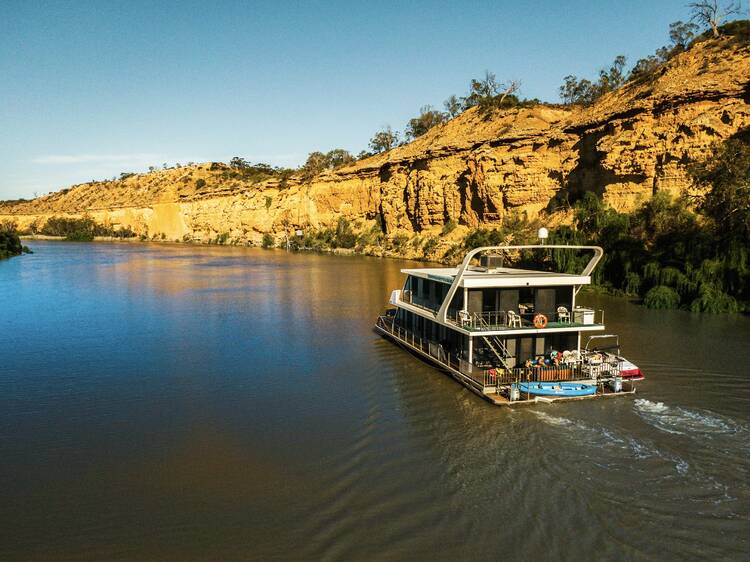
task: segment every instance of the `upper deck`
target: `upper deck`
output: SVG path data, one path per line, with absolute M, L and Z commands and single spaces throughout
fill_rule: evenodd
M 470 266 L 463 273 L 459 280 L 458 287 L 467 288 L 498 288 L 564 286 L 586 285 L 591 283 L 591 275 L 580 275 L 556 272 L 538 271 L 527 269 L 504 267 L 486 267 Z M 460 267 L 451 268 L 414 268 L 402 269 L 401 272 L 412 277 L 420 278 L 445 284 L 452 285 L 459 274 Z
M 601 324 L 595 324 L 589 315 L 586 322 L 577 322 L 574 312 L 576 295 L 582 286 L 591 284 L 591 273 L 603 255 L 601 247 L 587 246 L 522 245 L 486 247 L 470 250 L 458 267 L 405 268 L 406 280 L 402 290 L 394 291 L 390 303 L 447 327 L 466 333 L 477 331 L 507 332 L 518 329 L 525 330 L 539 329 L 534 324 L 534 317 L 543 314 L 546 332 L 604 329 Z M 533 249 L 536 256 L 549 257 L 554 250 L 583 250 L 593 252 L 592 256 L 581 272 L 568 273 L 529 268 L 527 264 L 536 262 L 528 259 L 522 267 L 507 267 L 505 257 L 522 255 L 522 251 Z M 552 260 L 546 259 L 547 269 Z

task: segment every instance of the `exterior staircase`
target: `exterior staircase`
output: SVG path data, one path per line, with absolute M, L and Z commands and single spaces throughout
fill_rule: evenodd
M 506 370 L 510 370 L 512 367 L 508 364 L 507 359 L 510 355 L 502 340 L 496 336 L 482 336 L 482 339 L 495 356 L 496 356 L 502 365 Z M 479 325 L 483 328 L 490 329 L 489 325 L 481 316 L 477 316 Z

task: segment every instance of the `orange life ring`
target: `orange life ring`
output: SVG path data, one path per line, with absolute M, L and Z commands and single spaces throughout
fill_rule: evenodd
M 544 328 L 548 325 L 548 321 L 547 317 L 543 314 L 536 314 L 533 320 L 533 324 L 535 328 L 539 329 L 543 329 Z

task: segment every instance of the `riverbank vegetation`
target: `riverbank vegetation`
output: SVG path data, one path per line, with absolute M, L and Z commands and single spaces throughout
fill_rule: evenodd
M 61 237 L 69 241 L 93 241 L 95 237 L 128 238 L 136 237 L 136 234 L 128 228 L 113 228 L 112 226 L 100 224 L 90 218 L 86 218 L 51 217 L 40 227 L 30 229 L 22 234 L 39 234 L 47 236 Z
M 19 236 L 14 232 L 0 230 L 0 260 L 19 255 L 24 251 Z
M 0 259 L 5 259 L 25 253 L 31 253 L 30 249 L 22 244 L 14 223 L 4 222 L 0 224 Z

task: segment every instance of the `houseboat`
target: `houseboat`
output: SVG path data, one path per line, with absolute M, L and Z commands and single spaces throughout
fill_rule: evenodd
M 392 291 L 387 311 L 376 320 L 376 331 L 445 371 L 471 390 L 498 405 L 507 405 L 625 395 L 635 393 L 634 381 L 644 378 L 640 370 L 621 356 L 617 336 L 605 334 L 604 311 L 577 305 L 576 298 L 582 287 L 591 283 L 591 274 L 603 256 L 603 249 L 597 246 L 539 245 L 481 247 L 468 252 L 459 267 L 403 269 L 406 279 L 402 289 Z M 549 272 L 552 252 L 591 252 L 591 258 L 580 273 Z M 543 267 L 534 267 L 535 259 Z

